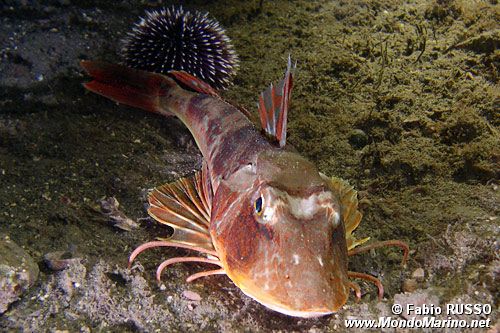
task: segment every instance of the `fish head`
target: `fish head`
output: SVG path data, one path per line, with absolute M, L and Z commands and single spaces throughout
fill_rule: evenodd
M 238 171 L 220 186 L 214 202 L 214 219 L 211 225 L 212 238 L 226 273 L 243 292 L 269 308 L 288 315 L 302 317 L 317 317 L 335 312 L 346 303 L 349 292 L 349 281 L 347 273 L 347 248 L 343 223 L 338 199 L 326 180 L 311 162 L 297 154 L 283 151 L 260 153 L 254 163 Z

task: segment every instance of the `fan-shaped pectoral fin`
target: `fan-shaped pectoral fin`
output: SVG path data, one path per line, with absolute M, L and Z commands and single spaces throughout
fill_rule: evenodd
M 342 216 L 345 228 L 347 247 L 349 251 L 357 246 L 366 242 L 371 238 L 367 237 L 359 240 L 354 237 L 352 233 L 353 233 L 360 223 L 363 215 L 358 209 L 358 204 L 357 191 L 345 181 L 339 178 L 331 177 L 321 174 L 322 178 L 329 184 L 331 190 L 338 196 L 341 209 L 341 216 Z
M 156 220 L 161 223 L 171 226 L 174 230 L 172 236 L 167 239 L 170 242 L 179 243 L 210 250 L 214 249 L 209 231 L 211 201 L 212 199 L 211 188 L 206 175 L 206 166 L 200 171 L 193 176 L 188 178 L 182 178 L 172 183 L 160 186 L 156 188 L 150 193 L 148 198 L 150 206 L 148 210 L 149 214 Z

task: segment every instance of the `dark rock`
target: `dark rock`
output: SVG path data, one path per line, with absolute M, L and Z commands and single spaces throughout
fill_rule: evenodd
M 349 143 L 354 147 L 358 149 L 362 148 L 368 144 L 368 136 L 363 130 L 359 129 L 354 129 L 351 133 L 349 137 Z
M 72 262 L 82 260 L 78 258 L 72 258 L 73 254 L 69 251 L 54 251 L 56 252 L 51 252 L 44 255 L 44 262 L 49 269 L 53 271 L 60 271 L 65 269 L 69 267 Z

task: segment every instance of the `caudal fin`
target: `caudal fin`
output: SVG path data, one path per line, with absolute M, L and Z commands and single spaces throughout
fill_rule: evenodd
M 86 89 L 120 103 L 165 115 L 173 115 L 166 110 L 163 110 L 160 105 L 161 98 L 167 95 L 169 90 L 177 85 L 172 79 L 163 75 L 129 68 L 124 66 L 106 63 L 99 61 L 81 61 L 81 65 L 94 80 L 83 84 Z

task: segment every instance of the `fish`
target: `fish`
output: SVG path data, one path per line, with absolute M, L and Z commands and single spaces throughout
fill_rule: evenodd
M 323 316 L 339 311 L 347 301 L 352 289 L 357 299 L 361 298 L 361 289 L 354 279 L 362 279 L 372 282 L 377 286 L 379 298 L 384 296 L 383 284 L 374 276 L 348 270 L 348 260 L 350 256 L 385 246 L 395 246 L 404 250 L 403 263 L 407 260 L 409 248 L 407 244 L 397 239 L 366 244 L 370 237 L 358 239 L 352 234 L 361 222 L 362 214 L 358 208 L 357 192 L 346 181 L 322 174 L 314 164 L 286 143 L 287 119 L 296 65 L 288 56 L 287 68 L 283 79 L 260 94 L 258 100 L 258 126 L 249 111 L 225 101 L 209 84 L 188 73 L 174 70 L 165 75 L 138 70 L 99 61 L 82 61 L 81 65 L 93 79 L 84 84 L 85 88 L 119 103 L 139 108 L 168 117 L 174 116 L 180 119 L 190 131 L 203 157 L 202 168 L 193 175 L 158 187 L 148 193 L 149 215 L 159 222 L 173 228 L 173 235 L 142 244 L 130 254 L 129 265 L 141 253 L 150 248 L 163 247 L 176 247 L 198 252 L 198 256 L 175 257 L 167 259 L 159 265 L 155 275 L 159 281 L 165 267 L 184 262 L 196 262 L 214 265 L 214 269 L 195 273 L 187 278 L 187 282 L 213 275 L 226 275 L 242 292 L 268 308 L 286 315 L 306 318 Z

